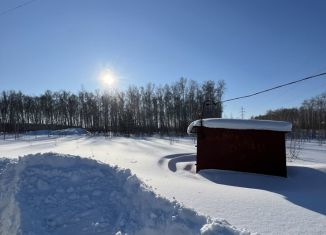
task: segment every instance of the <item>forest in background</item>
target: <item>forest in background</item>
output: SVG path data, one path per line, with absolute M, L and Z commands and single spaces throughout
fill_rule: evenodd
M 205 117 L 221 117 L 223 109 L 221 102 L 225 91 L 225 82 L 221 80 L 216 82 L 211 80 L 199 84 L 195 81 L 181 78 L 177 82 L 160 86 L 150 83 L 144 87 L 130 86 L 126 91 L 113 90 L 89 92 L 83 89 L 76 94 L 68 91 L 46 91 L 40 95 L 28 95 L 18 91 L 1 91 L 0 96 L 0 133 L 21 133 L 36 130 L 50 130 L 74 127 L 82 127 L 91 132 L 98 132 L 114 134 L 132 134 L 141 135 L 145 134 L 184 135 L 188 126 L 192 121 L 200 118 L 203 110 Z M 292 123 L 294 132 L 300 138 L 319 138 L 326 139 L 326 92 L 304 101 L 300 107 L 290 108 L 282 108 L 268 111 L 264 114 L 252 118 L 259 119 L 288 121 Z M 203 108 L 205 100 L 215 101 L 217 105 L 213 106 L 208 115 Z
M 221 102 L 225 89 L 225 82 L 221 80 L 217 82 L 209 80 L 199 84 L 195 81 L 180 77 L 179 81 L 170 85 L 158 86 L 150 83 L 143 87 L 131 86 L 125 91 L 114 90 L 108 91 L 98 91 L 93 92 L 82 90 L 75 94 L 68 91 L 58 91 L 54 92 L 49 90 L 40 95 L 36 96 L 27 95 L 19 91 L 2 91 L 0 95 L 0 132 L 4 134 L 7 133 L 21 133 L 26 131 L 47 129 L 49 130 L 66 128 L 71 127 L 81 127 L 86 129 L 91 132 L 98 132 L 118 134 L 153 134 L 155 133 L 173 135 L 173 134 L 182 135 L 186 134 L 186 130 L 189 123 L 200 117 L 204 100 L 212 100 L 216 102 L 214 113 L 214 117 L 221 117 L 222 113 L 222 107 Z
M 256 116 L 255 119 L 275 120 L 286 121 L 290 121 L 293 125 L 293 129 L 296 134 L 298 138 L 321 139 L 326 139 L 326 92 L 309 99 L 303 101 L 300 107 L 294 108 L 282 108 L 275 110 L 271 110 L 267 111 L 265 115 Z

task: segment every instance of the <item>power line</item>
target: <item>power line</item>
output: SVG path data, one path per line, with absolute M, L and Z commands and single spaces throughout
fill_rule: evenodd
M 0 12 L 0 16 L 2 16 L 9 13 L 10 12 L 14 11 L 15 10 L 26 6 L 38 0 L 30 0 L 25 2 L 24 2 L 16 6 L 5 10 Z
M 235 100 L 247 98 L 263 93 L 273 90 L 290 85 L 314 78 L 321 76 L 326 75 L 326 72 L 310 76 L 305 78 L 294 81 L 284 84 L 280 85 L 264 90 L 258 92 L 243 96 L 233 98 L 221 101 L 223 103 Z

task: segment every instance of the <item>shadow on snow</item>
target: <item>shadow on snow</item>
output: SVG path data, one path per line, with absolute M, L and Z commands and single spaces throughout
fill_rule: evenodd
M 190 153 L 183 153 L 181 154 L 174 154 L 166 156 L 161 158 L 158 163 L 159 165 L 163 165 L 165 161 L 168 161 L 168 164 L 167 164 L 170 171 L 174 172 L 178 171 L 177 170 L 176 164 L 180 162 L 192 162 L 196 161 L 196 154 Z
M 289 201 L 297 205 L 324 215 L 326 215 L 326 205 L 325 201 L 326 195 L 326 173 L 325 169 L 317 169 L 301 166 L 287 166 L 288 174 L 288 178 L 250 173 L 212 169 L 206 170 L 202 170 L 197 174 L 214 183 L 238 187 L 257 189 L 268 191 L 282 195 Z M 173 172 L 177 171 L 176 163 L 183 162 L 191 162 L 192 165 L 196 159 L 196 155 L 192 153 L 185 153 L 179 154 L 168 155 L 161 158 L 157 164 L 162 165 L 167 161 L 168 169 Z

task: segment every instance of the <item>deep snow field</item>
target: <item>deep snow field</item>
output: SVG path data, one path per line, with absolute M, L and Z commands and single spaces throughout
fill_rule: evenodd
M 326 234 L 326 144 L 320 145 L 314 142 L 304 144 L 299 160 L 288 162 L 288 178 L 237 172 L 214 170 L 205 170 L 196 175 L 194 166 L 196 149 L 193 138 L 158 138 L 93 137 L 76 133 L 68 136 L 52 135 L 25 135 L 16 140 L 12 138 L 0 141 L 0 176 L 0 234 L 13 234 L 21 229 L 24 234 L 138 234 L 156 234 L 150 229 L 157 228 L 157 234 L 236 234 L 248 231 L 264 234 Z M 68 154 L 83 158 L 67 156 Z

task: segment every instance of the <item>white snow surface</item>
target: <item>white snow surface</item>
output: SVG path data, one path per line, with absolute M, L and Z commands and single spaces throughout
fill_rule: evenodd
M 288 178 L 238 172 L 215 170 L 205 170 L 196 175 L 195 170 L 196 151 L 194 138 L 189 137 L 183 138 L 137 137 L 129 138 L 119 137 L 107 138 L 100 136 L 96 137 L 86 136 L 42 136 L 23 136 L 16 140 L 12 138 L 4 140 L 0 139 L 0 157 L 12 158 L 0 162 L 0 169 L 5 169 L 12 160 L 17 161 L 18 157 L 28 154 L 55 152 L 65 155 L 70 154 L 97 160 L 109 165 L 116 165 L 120 168 L 130 169 L 132 174 L 136 174 L 138 178 L 150 186 L 156 195 L 160 195 L 172 201 L 176 200 L 181 203 L 182 207 L 193 208 L 196 212 L 215 218 L 223 218 L 233 226 L 264 234 L 325 234 L 326 228 L 326 144 L 321 144 L 317 142 L 304 142 L 298 160 L 287 162 L 288 168 Z M 206 225 L 202 224 L 201 228 L 208 232 L 219 224 L 213 222 Z M 13 213 L 8 220 L 19 220 L 19 213 Z M 13 202 L 9 211 L 14 212 L 17 208 Z M 6 192 L 11 190 L 2 188 L 0 192 Z M 40 182 L 40 189 L 44 186 Z M 4 180 L 1 174 L 0 179 Z M 1 183 L 2 187 L 6 184 Z
M 235 129 L 244 130 L 265 130 L 276 131 L 287 132 L 291 131 L 292 127 L 292 124 L 288 122 L 281 121 L 259 120 L 253 120 L 235 119 L 213 118 L 208 118 L 206 119 L 198 120 L 194 121 L 189 125 L 187 129 L 187 133 L 190 134 L 192 133 L 194 127 L 197 127 L 203 125 L 204 127 L 213 128 Z
M 4 159 L 0 160 L 0 171 L 1 177 L 0 182 L 1 194 L 0 209 L 0 234 L 94 234 L 137 234 L 141 235 L 170 234 L 203 234 L 207 235 L 220 233 L 227 234 L 249 234 L 248 232 L 237 230 L 225 221 L 198 215 L 195 211 L 185 208 L 176 202 L 172 202 L 157 195 L 128 170 L 124 170 L 104 164 L 90 159 L 52 153 L 28 155 L 14 161 Z

